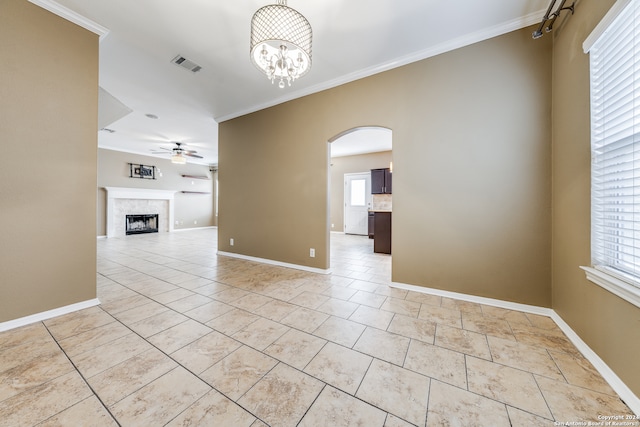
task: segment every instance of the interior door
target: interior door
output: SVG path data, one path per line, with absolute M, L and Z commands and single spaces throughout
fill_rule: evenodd
M 368 210 L 370 209 L 372 200 L 371 191 L 371 176 L 370 172 L 361 173 L 345 174 L 344 179 L 345 190 L 344 193 L 344 230 L 345 234 L 368 235 Z

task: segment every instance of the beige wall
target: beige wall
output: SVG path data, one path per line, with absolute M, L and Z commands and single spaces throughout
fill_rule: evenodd
M 553 307 L 558 313 L 605 362 L 617 373 L 636 395 L 640 395 L 640 371 L 638 361 L 640 350 L 640 309 L 630 304 L 587 280 L 583 271 L 578 266 L 590 266 L 590 120 L 589 97 L 589 56 L 583 53 L 582 43 L 615 1 L 610 0 L 594 1 L 582 1 L 577 5 L 575 14 L 555 34 L 553 60 Z
M 98 196 L 97 229 L 98 236 L 106 236 L 106 192 L 103 187 L 114 187 L 143 188 L 176 191 L 174 205 L 174 229 L 196 228 L 216 225 L 215 209 L 215 181 L 217 173 L 211 173 L 209 166 L 189 163 L 182 165 L 173 164 L 169 159 L 165 159 L 104 149 L 98 149 Z M 155 180 L 135 178 L 130 178 L 129 163 L 149 165 L 159 169 Z M 196 179 L 181 177 L 183 175 L 206 176 L 210 179 Z M 189 191 L 202 192 L 207 194 L 182 193 L 182 191 Z
M 394 187 L 393 202 L 393 281 L 543 306 L 551 305 L 550 209 L 551 39 L 531 40 L 531 29 L 525 29 L 219 124 L 220 189 L 219 250 L 327 269 L 329 228 L 327 139 L 357 126 L 383 126 L 393 130 Z M 310 247 L 316 248 L 317 258 L 308 258 Z M 229 238 L 235 238 L 235 246 L 229 246 Z
M 3 59 L 0 63 L 0 143 L 3 149 L 0 166 L 0 323 L 67 305 L 96 298 L 96 247 L 95 234 L 98 66 L 98 36 L 23 0 L 1 0 L 0 5 L 0 49 Z
M 330 224 L 331 231 L 344 232 L 344 174 L 351 173 L 370 172 L 371 169 L 388 167 L 392 159 L 392 151 L 381 152 L 350 156 L 336 157 L 331 159 L 330 188 Z M 337 141 L 331 144 L 341 143 Z

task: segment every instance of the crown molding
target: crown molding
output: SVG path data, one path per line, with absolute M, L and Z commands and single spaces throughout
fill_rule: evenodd
M 50 0 L 28 0 L 32 3 L 47 10 L 52 13 L 78 25 L 90 31 L 95 34 L 99 35 L 100 41 L 109 34 L 109 30 L 108 29 L 68 8 L 57 3 L 57 2 Z
M 514 31 L 530 26 L 539 22 L 540 16 L 544 14 L 546 10 L 541 10 L 522 17 L 471 33 L 449 41 L 404 56 L 385 63 L 357 71 L 323 83 L 304 88 L 281 97 L 239 111 L 216 117 L 215 120 L 219 123 L 242 116 L 302 97 L 326 90 L 370 76 L 419 61 L 467 46 Z

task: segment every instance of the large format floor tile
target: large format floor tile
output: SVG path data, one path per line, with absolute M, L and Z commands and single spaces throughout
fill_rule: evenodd
M 345 391 L 350 394 L 354 395 L 361 383 L 373 359 L 373 358 L 356 351 L 341 346 L 333 343 L 328 343 L 314 358 L 305 368 L 305 372 L 335 387 Z
M 96 392 L 100 398 L 106 405 L 111 406 L 131 394 L 177 367 L 177 363 L 157 349 L 150 349 L 98 374 L 87 379 L 88 383 Z
M 97 287 L 102 305 L 0 333 L 0 426 L 247 426 L 378 426 L 383 427 L 490 426 L 551 426 L 567 422 L 598 423 L 597 414 L 631 416 L 631 411 L 549 317 L 391 287 L 391 256 L 373 253 L 370 238 L 331 234 L 331 275 L 323 275 L 216 255 L 217 229 L 207 229 L 98 240 Z
M 445 425 L 458 426 L 480 426 L 507 427 L 511 426 L 506 406 L 501 403 L 471 392 L 433 380 L 431 387 L 430 397 L 427 420 L 427 427 L 437 427 Z
M 181 367 L 177 367 L 118 402 L 109 408 L 120 423 L 126 425 L 164 425 L 182 412 L 211 390 L 211 387 L 198 378 Z
M 237 402 L 270 425 L 287 426 L 296 426 L 321 391 L 324 385 L 321 381 L 283 364 L 279 364 L 271 371 Z
M 278 361 L 247 346 L 243 346 L 203 372 L 200 377 L 207 382 L 213 387 L 232 399 L 236 400 L 242 396 L 271 370 L 277 365 Z
M 215 390 L 213 390 L 200 399 L 177 417 L 167 424 L 167 426 L 177 427 L 181 426 L 185 427 L 190 426 L 220 426 L 251 427 L 256 420 L 254 416 Z
M 373 406 L 367 404 L 351 396 L 328 386 L 323 389 L 321 394 L 311 407 L 299 425 L 301 427 L 335 427 L 366 426 L 370 427 L 383 426 L 386 418 L 385 412 Z
M 423 425 L 426 418 L 427 404 L 429 393 L 430 378 L 376 359 L 370 367 L 356 395 L 363 400 L 390 413 L 416 425 Z

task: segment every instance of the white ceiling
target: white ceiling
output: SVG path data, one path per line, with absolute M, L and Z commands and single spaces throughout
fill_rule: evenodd
M 392 130 L 381 127 L 363 127 L 348 132 L 342 135 L 331 142 L 330 151 L 331 157 L 341 157 L 358 154 L 372 153 L 392 150 Z
M 288 5 L 304 15 L 313 27 L 313 63 L 311 71 L 289 88 L 280 89 L 256 69 L 249 59 L 250 20 L 256 10 L 275 0 L 108 0 L 30 0 L 62 15 L 69 15 L 87 25 L 95 23 L 107 30 L 100 43 L 100 86 L 133 112 L 106 126 L 116 132 L 98 131 L 98 143 L 100 147 L 149 155 L 160 147 L 172 148 L 172 141 L 181 141 L 204 157 L 199 163 L 217 164 L 218 122 L 348 82 L 540 22 L 550 0 L 332 0 L 289 0 Z M 202 66 L 202 71 L 192 73 L 169 62 L 179 54 Z M 149 119 L 144 114 L 155 114 L 159 119 Z

